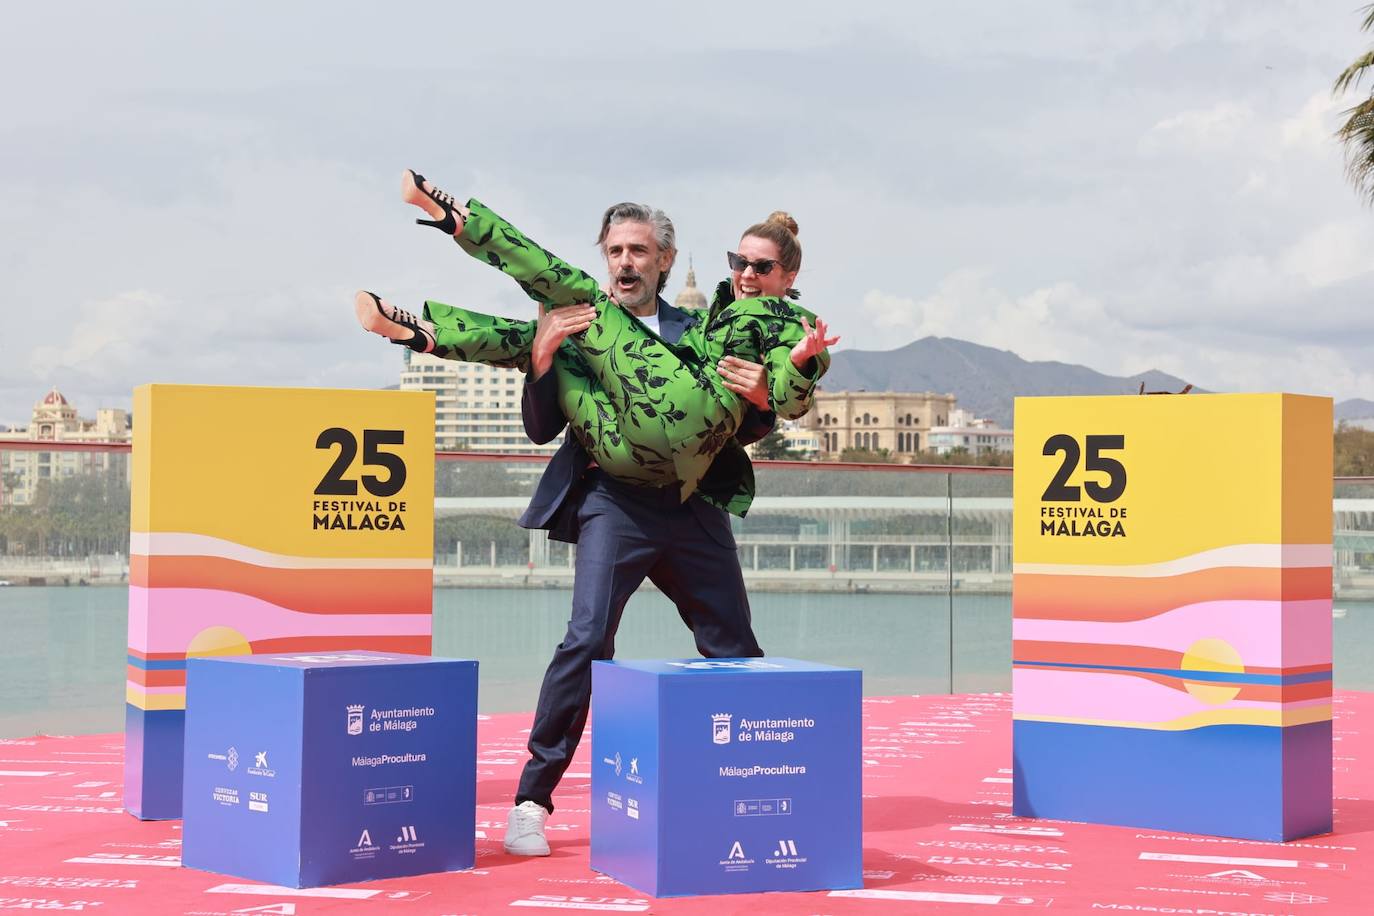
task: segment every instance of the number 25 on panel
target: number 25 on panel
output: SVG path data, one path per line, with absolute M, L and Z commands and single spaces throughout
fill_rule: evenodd
M 1110 503 L 1121 497 L 1126 487 L 1127 475 L 1125 466 L 1116 458 L 1103 455 L 1104 451 L 1119 451 L 1125 448 L 1125 435 L 1086 435 L 1082 447 L 1076 438 L 1067 434 L 1056 434 L 1046 440 L 1042 452 L 1045 457 L 1063 453 L 1062 463 L 1041 497 L 1044 502 L 1080 502 L 1083 490 L 1091 500 L 1100 503 Z M 1106 474 L 1106 484 L 1086 478 L 1081 487 L 1068 484 L 1077 467 L 1081 457 L 1084 471 Z

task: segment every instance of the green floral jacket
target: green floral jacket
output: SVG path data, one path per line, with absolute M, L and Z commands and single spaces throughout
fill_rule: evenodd
M 714 366 L 726 354 L 765 364 L 768 371 L 771 407 L 784 419 L 798 418 L 812 407 L 816 382 L 829 366 L 829 353 L 822 353 L 801 370 L 792 364 L 790 350 L 803 336 L 802 317 L 814 322 L 814 314 L 777 297 L 731 300 L 728 283 L 722 284 L 709 311 L 673 345 L 607 297 L 596 280 L 536 244 L 480 202 L 472 199 L 459 245 L 472 256 L 512 277 L 532 299 L 546 308 L 589 301 L 598 314 L 588 331 L 565 340 L 555 359 L 560 405 L 569 419 L 569 428 L 600 467 L 617 478 L 649 486 L 679 485 L 683 500 L 693 492 L 718 454 L 736 473 L 713 473 L 703 498 L 742 517 L 754 494 L 752 467 L 733 436 L 747 404 L 724 386 Z M 526 368 L 537 323 L 492 316 L 432 301 L 425 303 L 425 315 L 436 327 L 436 356 Z

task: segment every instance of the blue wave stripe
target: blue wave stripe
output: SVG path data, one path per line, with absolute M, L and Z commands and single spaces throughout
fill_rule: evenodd
M 143 670 L 178 670 L 185 669 L 186 663 L 184 659 L 166 660 L 152 660 L 140 658 L 131 654 L 126 656 L 127 664 Z
M 1261 674 L 1242 672 L 1236 673 L 1112 665 L 1097 665 L 1082 663 L 1013 660 L 1013 664 L 1025 667 L 1045 667 L 1155 674 L 1172 677 L 1186 678 L 1191 681 L 1242 684 L 1273 685 L 1291 685 L 1333 680 L 1331 669 L 1287 675 Z

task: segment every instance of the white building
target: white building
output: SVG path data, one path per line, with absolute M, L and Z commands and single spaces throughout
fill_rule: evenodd
M 521 417 L 521 398 L 525 375 L 519 370 L 444 359 L 407 350 L 400 386 L 402 390 L 435 392 L 436 398 L 436 450 L 459 450 L 503 454 L 552 454 L 561 442 L 560 438 L 544 445 L 536 445 L 526 436 Z
M 820 435 L 818 431 L 803 427 L 799 421 L 781 421 L 775 428 L 782 436 L 786 447 L 795 454 L 791 457 L 797 460 L 815 460 L 820 450 Z M 753 458 L 758 458 L 757 451 L 758 441 L 745 446 L 746 452 Z
M 981 453 L 996 452 L 1012 453 L 1014 431 L 1001 429 L 992 420 L 974 417 L 971 412 L 958 408 L 951 411 L 946 425 L 932 427 L 928 432 L 927 441 L 929 450 L 944 455 L 960 448 L 974 456 Z
M 819 431 L 803 427 L 799 421 L 784 421 L 781 430 L 785 442 L 788 448 L 797 453 L 799 458 L 810 460 L 818 456 L 821 446 Z

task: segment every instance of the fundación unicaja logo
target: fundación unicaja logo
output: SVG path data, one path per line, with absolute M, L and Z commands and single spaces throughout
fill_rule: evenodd
M 728 713 L 712 714 L 712 735 L 713 743 L 720 745 L 729 744 L 731 740 L 731 726 L 732 714 Z
M 346 707 L 347 713 L 347 734 L 354 736 L 361 735 L 363 728 L 363 705 L 349 705 Z

